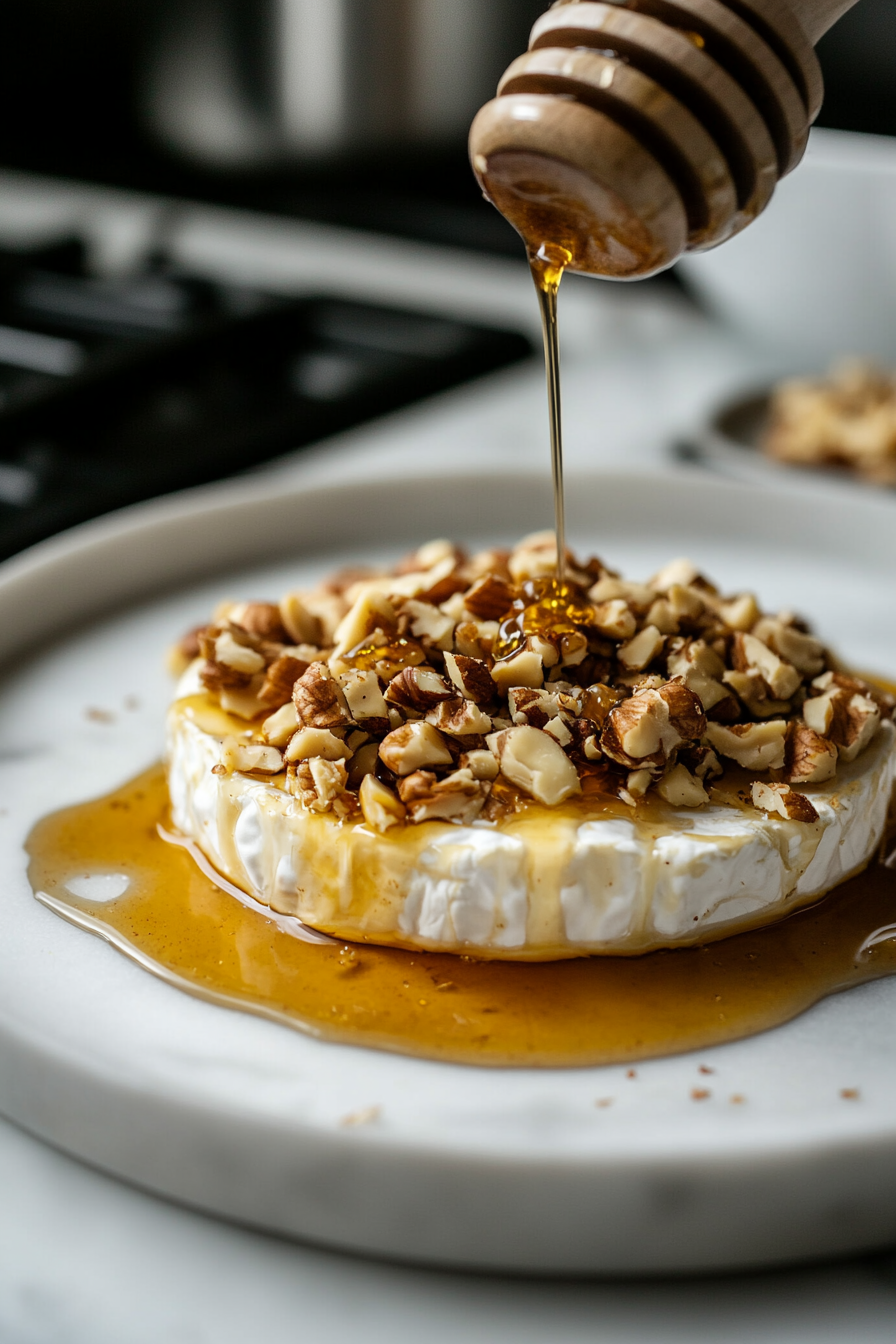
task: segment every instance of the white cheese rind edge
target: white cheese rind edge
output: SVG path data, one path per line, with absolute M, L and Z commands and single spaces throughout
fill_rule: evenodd
M 715 937 L 770 921 L 828 891 L 864 865 L 881 842 L 896 770 L 896 730 L 888 721 L 858 761 L 841 766 L 834 782 L 804 789 L 820 815 L 811 825 L 722 806 L 674 810 L 668 826 L 654 827 L 617 817 L 558 826 L 557 840 L 545 846 L 544 820 L 530 835 L 517 823 L 511 836 L 495 826 L 428 823 L 412 859 L 402 850 L 391 869 L 388 835 L 377 849 L 390 895 L 363 912 L 352 908 L 352 844 L 362 831 L 366 845 L 376 842 L 367 828 L 342 828 L 333 820 L 310 816 L 283 790 L 252 776 L 211 774 L 220 756 L 220 741 L 178 712 L 175 704 L 169 717 L 168 770 L 174 824 L 194 839 L 225 876 L 274 909 L 341 936 L 509 957 L 587 953 L 632 953 Z M 327 900 L 314 901 L 315 869 L 310 861 L 311 825 L 332 824 Z

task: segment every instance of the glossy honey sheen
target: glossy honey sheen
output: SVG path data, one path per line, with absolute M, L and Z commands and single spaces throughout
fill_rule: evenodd
M 103 937 L 169 983 L 213 1002 L 267 1016 L 317 1037 L 446 1061 L 493 1066 L 579 1066 L 625 1062 L 693 1050 L 751 1035 L 785 1022 L 827 995 L 896 972 L 896 871 L 878 862 L 815 905 L 776 924 L 704 946 L 623 958 L 597 957 L 542 963 L 489 961 L 358 944 L 310 945 L 285 932 L 290 920 L 247 905 L 213 885 L 184 851 L 160 840 L 156 826 L 167 823 L 168 798 L 163 768 L 158 766 L 104 798 L 59 811 L 38 823 L 28 840 L 31 886 L 62 916 Z M 126 894 L 108 904 L 76 898 L 65 887 L 74 877 L 117 872 L 131 879 Z

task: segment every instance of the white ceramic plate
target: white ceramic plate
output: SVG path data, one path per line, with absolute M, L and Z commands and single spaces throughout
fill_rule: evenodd
M 560 1273 L 686 1270 L 784 1261 L 883 1244 L 896 1236 L 896 978 L 829 999 L 783 1029 L 711 1051 L 643 1064 L 631 1080 L 622 1068 L 500 1071 L 445 1065 L 319 1042 L 249 1015 L 210 1006 L 164 985 L 98 940 L 64 923 L 33 900 L 25 879 L 24 836 L 40 814 L 115 786 L 158 757 L 167 685 L 161 653 L 174 634 L 203 618 L 219 596 L 265 596 L 358 555 L 391 554 L 439 533 L 477 542 L 512 537 L 549 520 L 545 480 L 483 478 L 290 490 L 280 483 L 227 485 L 143 506 L 65 535 L 0 568 L 0 654 L 8 666 L 0 691 L 0 1110 L 33 1132 L 98 1166 L 178 1200 L 262 1227 L 351 1249 L 447 1264 Z M 766 604 L 798 606 L 860 666 L 896 670 L 896 530 L 891 506 L 874 499 L 795 499 L 685 475 L 595 476 L 570 483 L 572 540 L 642 578 L 673 554 L 688 553 L 725 586 L 753 584 Z M 345 1128 L 343 1117 L 368 1106 L 381 1108 L 371 1124 Z M 709 1099 L 691 1100 L 694 1086 L 709 1086 Z M 842 1088 L 859 1088 L 859 1100 L 843 1100 Z

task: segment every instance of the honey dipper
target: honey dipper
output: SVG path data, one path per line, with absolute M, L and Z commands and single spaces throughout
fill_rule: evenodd
M 799 163 L 824 90 L 814 44 L 857 0 L 559 0 L 533 25 L 528 52 L 514 61 L 501 78 L 496 97 L 478 112 L 470 132 L 470 160 L 484 192 L 521 234 L 532 257 L 542 249 L 563 268 L 618 279 L 642 278 L 669 266 L 686 250 L 708 250 L 739 232 L 767 206 L 778 180 Z

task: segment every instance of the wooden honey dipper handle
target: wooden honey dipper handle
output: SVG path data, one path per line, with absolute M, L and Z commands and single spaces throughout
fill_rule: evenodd
M 683 251 L 714 247 L 747 226 L 768 204 L 778 180 L 799 163 L 824 92 L 814 44 L 857 0 L 558 0 L 533 26 L 528 50 L 503 74 L 496 97 L 478 112 L 470 132 L 470 160 L 484 193 L 521 233 L 531 256 L 543 250 L 562 268 L 618 279 L 643 278 L 672 264 Z

